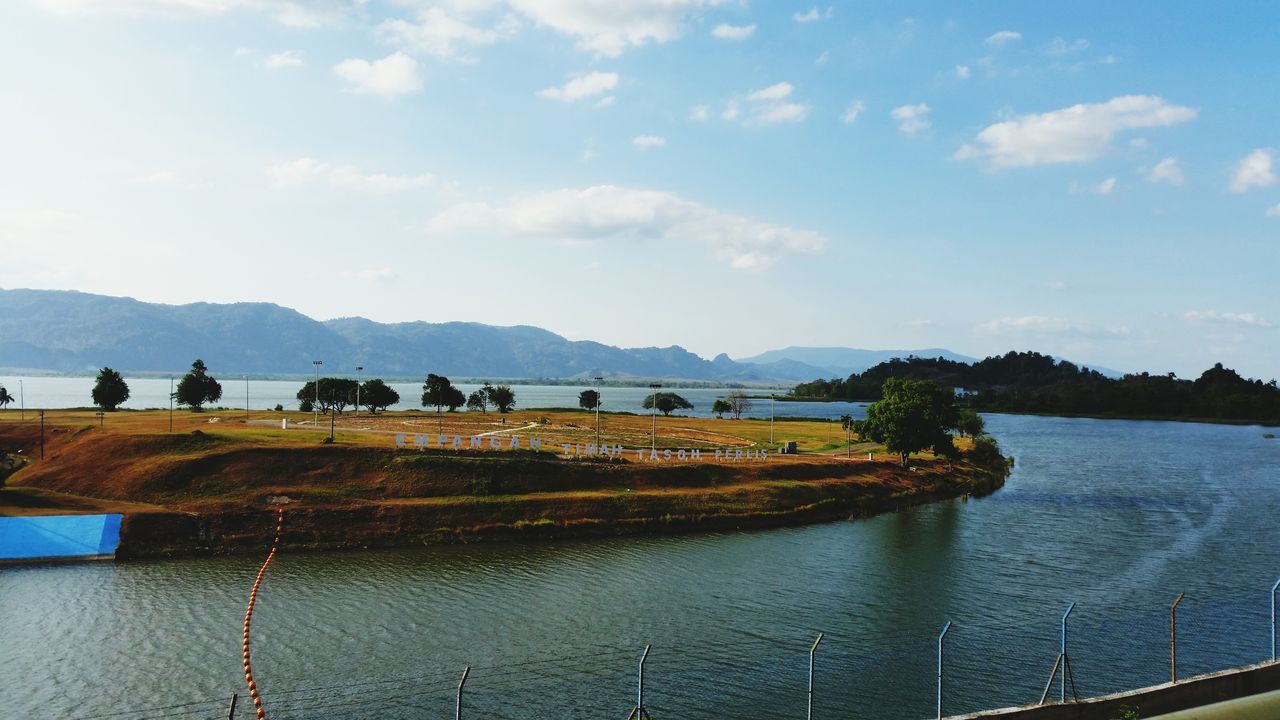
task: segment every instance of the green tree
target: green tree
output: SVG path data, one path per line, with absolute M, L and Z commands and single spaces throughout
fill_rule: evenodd
M 752 408 L 752 403 L 749 397 L 743 391 L 733 391 L 726 396 L 726 401 L 729 407 L 729 411 L 733 414 L 734 419 L 740 419 L 742 414 L 748 411 Z
M 14 399 L 4 386 L 0 386 L 0 408 L 3 408 L 10 404 Z
M 888 451 L 899 455 L 905 467 L 910 454 L 930 449 L 939 454 L 950 457 L 954 452 L 954 446 L 950 433 L 958 424 L 958 413 L 954 391 L 926 380 L 906 380 L 891 377 L 882 385 L 882 399 L 868 406 L 866 420 L 854 424 L 861 436 L 885 445 Z
M 976 438 L 982 435 L 985 430 L 985 421 L 978 413 L 971 409 L 967 408 L 961 408 L 958 410 L 957 429 L 961 434 L 972 438 Z
M 222 397 L 222 387 L 213 377 L 208 375 L 206 366 L 200 358 L 193 362 L 191 370 L 180 381 L 173 395 L 178 404 L 190 406 L 193 412 L 201 412 L 203 404 L 215 402 Z
M 361 383 L 359 397 L 362 405 L 367 408 L 370 413 L 374 414 L 400 402 L 400 397 L 398 393 L 381 379 L 375 378 Z
M 474 391 L 468 395 L 466 403 L 467 409 L 473 411 L 478 410 L 486 414 L 489 403 L 489 392 L 492 388 L 487 385 Z
M 579 406 L 586 410 L 594 410 L 600 403 L 600 395 L 596 390 L 588 389 L 579 393 Z
M 679 409 L 689 410 L 694 408 L 694 405 L 678 394 L 666 392 L 659 392 L 654 394 L 647 396 L 643 405 L 643 409 L 651 409 L 655 407 L 665 416 L 669 416 L 672 411 Z
M 334 409 L 340 415 L 347 406 L 355 404 L 358 381 L 352 379 L 323 377 L 319 379 L 319 389 L 318 396 L 319 408 L 322 413 L 327 413 Z M 317 385 L 315 380 L 306 382 L 296 395 L 300 403 L 308 401 L 315 402 L 317 398 Z
M 421 403 L 423 407 L 435 406 L 437 414 L 446 406 L 451 413 L 466 403 L 467 398 L 461 391 L 455 388 L 447 377 L 429 373 L 424 383 Z
M 500 413 L 507 413 L 511 411 L 515 405 L 516 401 L 514 392 L 508 385 L 499 385 L 491 389 L 489 393 L 490 402 L 497 408 Z
M 732 412 L 732 405 L 727 400 L 718 398 L 713 403 L 710 411 L 717 415 L 717 418 L 723 419 L 724 412 Z
M 106 411 L 114 411 L 117 407 L 128 399 L 130 395 L 130 390 L 120 373 L 107 366 L 100 370 L 91 393 L 94 404 Z

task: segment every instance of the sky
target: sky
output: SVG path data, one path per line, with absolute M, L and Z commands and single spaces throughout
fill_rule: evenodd
M 680 345 L 704 356 L 742 357 L 786 345 L 948 349 L 977 357 L 1013 350 L 1036 350 L 1107 368 L 1194 376 L 1217 361 L 1264 380 L 1280 375 L 1280 185 L 1276 181 L 1280 135 L 1280 5 L 1265 2 L 1073 3 L 800 3 L 702 0 L 366 0 L 11 0 L 0 15 L 0 288 L 72 289 L 166 303 L 266 301 L 327 318 L 538 325 L 563 335 L 628 347 Z

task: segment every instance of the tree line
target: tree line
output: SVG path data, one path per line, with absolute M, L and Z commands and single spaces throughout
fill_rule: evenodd
M 200 359 L 195 359 L 191 368 L 179 381 L 170 397 L 180 406 L 186 406 L 196 413 L 202 411 L 204 405 L 218 401 L 222 395 L 221 385 L 216 379 L 208 374 L 206 364 Z M 94 385 L 91 391 L 91 398 L 94 405 L 106 411 L 114 411 L 130 397 L 130 387 L 119 372 L 109 367 L 102 367 L 96 377 Z M 0 407 L 6 405 L 4 398 L 0 397 Z M 0 388 L 0 396 L 8 395 Z
M 911 357 L 891 360 L 842 379 L 818 380 L 798 385 L 790 392 L 793 398 L 804 398 L 873 401 L 882 399 L 885 382 L 891 378 L 931 381 L 965 395 L 968 407 L 980 411 L 1180 419 L 1225 420 L 1280 424 L 1280 390 L 1275 379 L 1268 382 L 1246 378 L 1218 363 L 1193 380 L 1178 378 L 1173 372 L 1162 375 L 1143 372 L 1112 378 L 1083 366 L 1034 352 L 1011 352 L 969 364 L 940 358 Z

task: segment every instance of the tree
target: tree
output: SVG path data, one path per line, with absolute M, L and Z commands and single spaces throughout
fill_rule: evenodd
M 201 412 L 203 404 L 215 402 L 222 397 L 222 387 L 213 377 L 208 375 L 206 366 L 200 358 L 193 362 L 191 370 L 180 381 L 173 395 L 178 404 L 190 406 L 193 412 Z
M 718 398 L 713 403 L 711 409 L 712 412 L 717 415 L 717 418 L 723 419 L 724 412 L 732 412 L 732 405 L 727 400 Z
M 868 406 L 866 420 L 854 424 L 859 434 L 875 442 L 883 443 L 888 451 L 899 455 L 906 467 L 910 453 L 931 449 L 941 455 L 951 456 L 954 445 L 949 431 L 956 428 L 959 419 L 954 391 L 926 380 L 905 380 L 898 378 L 888 378 L 882 386 L 882 399 Z
M 100 407 L 105 411 L 114 411 L 117 407 L 128 399 L 130 395 L 129 387 L 120 374 L 109 367 L 105 367 L 100 370 L 91 394 L 94 404 Z
M 516 404 L 515 394 L 508 385 L 499 385 L 489 390 L 489 401 L 496 407 L 499 412 L 504 414 L 510 412 Z
M 300 403 L 318 401 L 320 411 L 326 414 L 332 410 L 341 414 L 347 405 L 354 405 L 359 384 L 357 380 L 342 378 L 334 378 L 326 377 L 319 379 L 319 389 L 318 396 L 316 381 L 309 381 L 297 392 L 296 396 Z
M 643 405 L 644 409 L 651 409 L 655 407 L 665 416 L 669 416 L 672 411 L 679 409 L 693 409 L 694 405 L 680 395 L 673 393 L 667 393 L 659 392 L 646 397 Z
M 359 396 L 362 404 L 367 408 L 370 414 L 374 414 L 400 402 L 400 397 L 397 391 L 385 384 L 383 380 L 375 378 L 361 384 Z
M 437 414 L 446 406 L 451 413 L 466 403 L 467 398 L 461 391 L 455 388 L 447 377 L 429 373 L 423 386 L 423 392 L 421 403 L 423 407 L 435 406 Z
M 486 414 L 489 401 L 488 391 L 483 387 L 472 392 L 467 398 L 466 405 L 469 410 L 473 411 L 478 410 Z
M 586 410 L 593 410 L 600 405 L 600 395 L 596 390 L 588 389 L 579 393 L 579 406 Z
M 976 438 L 982 435 L 985 430 L 985 422 L 981 416 L 973 410 L 968 408 L 962 408 L 958 410 L 957 429 L 961 434 L 972 438 Z
M 745 393 L 738 391 L 733 391 L 727 396 L 726 401 L 729 407 L 729 411 L 734 415 L 734 419 L 740 419 L 743 413 L 749 411 L 752 407 L 752 403 Z
M 4 386 L 0 386 L 0 408 L 4 408 L 14 400 L 13 395 L 12 397 Z

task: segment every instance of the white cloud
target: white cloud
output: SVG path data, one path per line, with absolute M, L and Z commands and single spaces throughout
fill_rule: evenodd
M 440 6 L 433 6 L 422 10 L 415 21 L 396 19 L 384 21 L 377 28 L 378 33 L 384 38 L 406 50 L 421 53 L 443 59 L 466 58 L 465 53 L 467 49 L 493 45 L 497 41 L 514 33 L 517 23 L 513 16 L 504 16 L 497 26 L 492 28 L 481 28 L 470 23 L 462 16 L 452 15 Z
M 930 110 L 927 104 L 921 103 L 913 105 L 904 105 L 892 109 L 890 113 L 891 117 L 898 122 L 899 130 L 904 133 L 910 135 L 916 134 L 931 127 L 931 122 L 928 117 Z
M 296 50 L 288 50 L 268 56 L 263 65 L 269 69 L 277 69 L 289 67 L 300 67 L 305 64 L 302 51 Z
M 1171 156 L 1163 159 L 1156 164 L 1146 175 L 1146 179 L 1150 182 L 1167 182 L 1176 186 L 1182 186 L 1185 182 L 1185 178 L 1184 174 L 1178 165 L 1176 158 Z
M 386 194 L 424 188 L 434 184 L 435 178 L 431 174 L 409 175 L 365 174 L 348 165 L 331 165 L 307 156 L 295 160 L 270 166 L 266 171 L 277 188 L 300 186 L 315 182 L 322 182 L 338 188 L 351 189 L 378 194 Z
M 720 116 L 723 119 L 727 121 L 732 121 L 737 119 L 740 114 L 740 108 L 738 102 L 730 100 L 726 105 Z
M 821 66 L 826 64 L 829 61 L 830 55 L 829 51 L 823 51 L 815 60 L 815 65 Z
M 618 240 L 662 240 L 682 245 L 707 244 L 716 258 L 735 269 L 761 270 L 790 255 L 813 255 L 825 252 L 829 240 L 817 232 L 768 223 L 707 207 L 672 193 L 604 185 L 580 189 L 564 189 L 519 197 L 498 208 L 481 203 L 470 203 L 445 210 L 430 221 L 427 232 L 454 234 L 461 230 L 498 230 L 517 237 L 539 237 L 578 243 Z
M 824 19 L 828 19 L 832 17 L 834 13 L 834 7 L 829 7 L 824 11 L 819 11 L 816 5 L 804 13 L 797 12 L 792 14 L 793 20 L 798 23 L 809 23 Z
M 309 0 L 305 2 L 290 0 L 36 0 L 36 4 L 50 11 L 68 15 L 91 14 L 105 14 L 179 16 L 205 16 L 220 15 L 236 9 L 258 10 L 273 15 L 279 23 L 292 27 L 316 27 L 333 22 L 350 12 L 350 5 L 344 0 Z
M 763 124 L 775 124 L 789 122 L 800 122 L 806 118 L 810 109 L 808 105 L 796 103 L 774 103 L 759 108 L 753 115 L 752 122 Z
M 532 20 L 535 24 L 575 38 L 580 49 L 608 57 L 616 57 L 628 48 L 641 46 L 649 42 L 664 43 L 679 37 L 689 17 L 700 10 L 724 3 L 729 0 L 629 0 L 622 2 L 607 0 L 507 0 L 514 9 Z
M 976 144 L 963 146 L 956 154 L 955 158 L 987 157 L 994 167 L 1001 168 L 1060 163 L 1078 163 L 1095 159 L 1107 150 L 1114 136 L 1123 130 L 1175 125 L 1196 118 L 1196 109 L 1171 104 L 1156 96 L 1120 96 L 1103 103 L 1077 105 L 1041 114 L 1032 114 L 990 125 L 977 135 Z
M 1055 37 L 1046 48 L 1046 52 L 1051 55 L 1063 55 L 1070 54 L 1081 51 L 1088 48 L 1090 44 L 1088 40 L 1082 38 L 1069 42 L 1060 37 Z
M 781 82 L 771 86 L 747 93 L 747 99 L 754 102 L 767 101 L 774 101 L 783 99 L 789 96 L 793 90 L 793 86 L 786 82 Z
M 618 83 L 619 77 L 616 73 L 593 72 L 573 78 L 560 87 L 552 87 L 537 91 L 537 95 L 544 98 L 565 102 L 574 102 L 580 99 L 605 93 L 615 88 Z
M 605 108 L 610 107 L 616 103 L 616 96 L 609 95 L 601 98 L 594 103 L 594 106 L 598 108 Z
M 1062 291 L 1068 289 L 1069 285 L 1064 281 L 1056 280 L 1047 283 L 1045 287 L 1050 290 L 1057 291 Z
M 1103 327 L 1059 317 L 1030 315 L 1017 317 L 1004 317 L 981 323 L 974 328 L 977 333 L 985 335 L 1031 334 L 1062 336 L 1129 336 L 1132 331 L 1124 326 Z
M 251 49 L 244 47 L 237 47 L 233 53 L 234 57 L 244 57 L 252 54 L 253 51 Z
M 1266 328 L 1273 327 L 1272 323 L 1258 314 L 1249 312 L 1239 313 L 1208 311 L 1189 311 L 1183 314 L 1183 318 L 1189 322 L 1232 325 L 1237 326 Z
M 736 40 L 742 40 L 751 37 L 754 33 L 757 26 L 754 24 L 742 26 L 736 26 L 722 23 L 715 26 L 712 31 L 713 36 L 721 39 Z
M 710 111 L 709 107 L 706 105 L 697 105 L 691 109 L 689 117 L 694 121 L 703 122 L 709 119 Z
M 1020 33 L 1015 31 L 1001 30 L 987 37 L 984 41 L 985 44 L 993 46 L 1000 46 L 1010 42 L 1021 40 L 1022 37 Z
M 855 100 L 850 103 L 841 115 L 841 121 L 846 124 L 853 124 L 857 120 L 859 116 L 865 109 L 865 103 L 861 100 Z
M 643 149 L 657 148 L 665 146 L 665 138 L 653 135 L 640 135 L 632 138 L 632 144 L 637 147 Z
M 1070 192 L 1080 194 L 1089 193 L 1087 194 L 1109 195 L 1115 187 L 1117 181 L 1115 177 L 1110 177 L 1096 184 L 1086 184 L 1082 185 L 1073 181 L 1069 187 Z
M 136 183 L 148 185 L 164 185 L 172 183 L 176 178 L 175 173 L 169 170 L 159 170 L 148 174 L 134 177 Z
M 1264 215 L 1268 217 L 1280 217 L 1280 202 L 1274 206 L 1269 208 L 1265 211 Z
M 956 65 L 954 69 L 954 73 L 957 78 L 963 79 L 967 79 L 971 76 L 971 71 L 970 67 L 963 65 Z
M 1272 169 L 1272 151 L 1267 149 L 1256 149 L 1240 161 L 1229 185 L 1228 189 L 1233 193 L 1244 193 L 1252 187 L 1267 187 L 1275 183 L 1276 177 Z
M 418 63 L 403 52 L 397 52 L 384 58 L 371 62 L 359 58 L 347 59 L 334 66 L 334 72 L 349 83 L 349 91 L 362 94 L 376 94 L 389 97 L 413 93 L 422 89 L 423 82 Z

